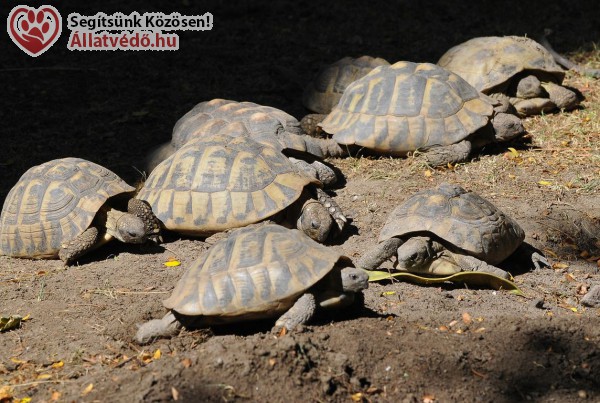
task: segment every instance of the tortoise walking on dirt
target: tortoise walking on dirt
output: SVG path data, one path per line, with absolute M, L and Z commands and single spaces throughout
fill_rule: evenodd
M 439 65 L 459 75 L 478 90 L 494 97 L 508 97 L 520 116 L 526 116 L 544 113 L 562 109 L 569 110 L 578 106 L 580 102 L 575 92 L 561 85 L 566 73 L 556 62 L 552 54 L 541 45 L 530 38 L 514 36 L 504 37 L 482 37 L 471 39 L 448 50 L 438 61 Z
M 286 223 L 303 231 L 313 239 L 323 242 L 330 235 L 334 219 L 340 232 L 348 221 L 335 202 L 320 188 L 322 184 L 316 179 L 297 170 L 296 166 L 275 148 L 257 142 L 246 136 L 234 137 L 224 134 L 210 136 L 202 136 L 188 142 L 175 153 L 156 167 L 146 180 L 137 197 L 148 202 L 158 218 L 166 229 L 190 235 L 206 236 L 229 229 L 241 227 L 268 219 Z
M 0 220 L 0 254 L 16 257 L 37 258 L 59 258 L 68 264 L 112 238 L 129 243 L 144 243 L 147 239 L 159 236 L 159 224 L 147 203 L 136 199 L 131 199 L 135 190 L 111 171 L 92 162 L 76 158 L 64 158 L 55 160 L 30 168 L 10 191 L 4 203 Z M 127 205 L 128 213 L 114 209 L 120 202 Z
M 365 76 L 349 85 L 338 104 L 324 120 L 318 124 L 322 131 L 333 135 L 331 140 L 339 145 L 338 154 L 346 154 L 353 149 L 364 148 L 377 154 L 393 156 L 405 156 L 411 152 L 422 151 L 430 165 L 443 165 L 467 160 L 474 150 L 490 143 L 508 141 L 523 134 L 524 130 L 519 118 L 507 113 L 507 108 L 478 91 L 457 75 L 436 65 L 425 63 L 398 62 L 390 66 L 377 67 Z
M 522 245 L 525 235 L 519 224 L 490 203 L 475 193 L 469 192 L 457 185 L 442 183 L 438 187 L 429 189 L 416 193 L 395 209 L 390 215 L 379 236 L 379 244 L 361 258 L 357 266 L 369 270 L 373 270 L 386 260 L 397 255 L 396 269 L 416 273 L 427 273 L 437 275 L 447 275 L 462 271 L 482 271 L 504 278 L 510 278 L 509 273 L 495 266 L 510 256 Z M 536 252 L 530 256 L 536 268 L 549 264 L 543 256 Z
M 274 224 L 261 224 L 236 230 L 215 244 L 191 266 L 178 282 L 170 297 L 163 302 L 169 313 L 161 319 L 149 321 L 140 327 L 135 338 L 139 344 L 147 343 L 154 337 L 167 337 L 177 334 L 182 325 L 204 326 L 274 317 L 279 317 L 274 327 L 290 330 L 310 320 L 318 307 L 325 308 L 339 308 L 353 303 L 355 294 L 368 287 L 368 274 L 364 271 L 353 267 L 349 258 L 315 242 L 299 231 L 287 229 Z

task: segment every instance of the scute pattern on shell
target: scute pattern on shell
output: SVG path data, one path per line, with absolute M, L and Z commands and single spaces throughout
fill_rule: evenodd
M 491 264 L 498 264 L 512 254 L 525 238 L 524 232 L 518 223 L 498 209 L 486 200 L 474 193 L 469 192 L 457 185 L 444 183 L 435 188 L 429 189 L 416 193 L 395 209 L 390 215 L 379 237 L 379 242 L 395 237 L 402 237 L 412 233 L 429 232 L 476 257 L 486 261 Z
M 260 131 L 260 125 L 270 125 L 271 128 L 274 123 L 279 123 L 286 132 L 301 135 L 302 131 L 296 118 L 279 109 L 250 102 L 239 102 L 222 99 L 213 99 L 213 100 L 200 103 L 178 120 L 173 130 L 172 139 L 173 146 L 178 149 L 194 137 L 215 134 L 231 123 L 240 122 L 249 131 Z M 256 112 L 265 115 L 258 121 L 252 122 L 251 118 Z
M 339 101 L 344 91 L 348 86 L 351 83 L 367 74 L 376 67 L 390 64 L 382 58 L 375 58 L 368 56 L 362 56 L 358 58 L 345 57 L 319 71 L 319 72 L 313 81 L 309 83 L 303 94 L 303 105 L 310 110 L 318 113 L 325 114 L 329 113 L 332 109 Z
M 530 38 L 514 36 L 504 37 L 484 37 L 474 38 L 456 46 L 447 51 L 438 61 L 439 65 L 459 75 L 478 90 L 485 93 L 502 92 L 510 79 L 520 72 L 527 71 L 544 74 L 545 78 L 560 84 L 564 78 L 565 72 L 555 61 L 551 54 L 539 44 Z
M 290 161 L 275 149 L 258 143 L 247 137 L 232 137 L 225 135 L 204 136 L 189 142 L 155 168 L 138 194 L 138 198 L 148 202 L 156 216 L 166 228 L 195 235 L 208 235 L 228 229 L 243 226 L 261 221 L 283 210 L 299 198 L 305 186 L 311 183 L 319 185 L 318 181 L 298 172 Z
M 255 318 L 263 316 L 268 317 L 287 310 L 297 297 L 329 273 L 340 258 L 339 254 L 332 249 L 319 244 L 297 230 L 290 230 L 275 224 L 266 224 L 234 230 L 228 237 L 216 243 L 190 267 L 178 282 L 170 298 L 164 301 L 164 306 L 181 314 L 192 316 L 222 316 L 226 317 L 245 316 Z
M 409 152 L 437 145 L 447 145 L 457 143 L 488 123 L 489 118 L 493 112 L 492 103 L 457 75 L 435 65 L 427 63 L 398 62 L 393 65 L 378 67 L 362 78 L 352 83 L 345 91 L 339 103 L 321 124 L 324 131 L 333 134 L 333 139 L 341 144 L 354 144 L 365 147 L 377 152 L 402 156 Z
M 62 243 L 72 239 L 79 235 L 89 227 L 98 211 L 108 198 L 135 190 L 111 171 L 94 163 L 79 158 L 64 158 L 47 162 L 31 168 L 22 175 L 18 182 L 10 191 L 5 200 L 0 219 L 0 254 L 17 257 L 56 257 Z

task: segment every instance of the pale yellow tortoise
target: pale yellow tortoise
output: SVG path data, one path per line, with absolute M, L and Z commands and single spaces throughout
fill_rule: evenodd
M 198 327 L 268 318 L 278 317 L 274 331 L 283 328 L 290 330 L 309 321 L 318 308 L 338 308 L 350 305 L 354 301 L 355 295 L 368 287 L 368 276 L 364 270 L 354 268 L 350 259 L 312 240 L 298 230 L 290 230 L 274 224 L 262 224 L 235 230 L 228 237 L 217 242 L 188 269 L 177 284 L 170 297 L 163 302 L 169 312 L 162 319 L 152 320 L 142 325 L 134 338 L 140 344 L 147 343 L 155 337 L 169 337 L 177 334 L 183 325 L 187 327 Z
M 304 231 L 312 238 L 322 242 L 326 240 L 330 233 L 343 230 L 347 220 L 335 202 L 321 188 L 321 182 L 305 173 L 274 147 L 256 142 L 247 136 L 232 137 L 226 133 L 209 136 L 199 136 L 189 141 L 156 167 L 146 180 L 137 197 L 149 203 L 164 228 L 189 235 L 206 236 L 229 229 L 240 227 L 270 219 Z
M 540 44 L 530 38 L 515 36 L 483 37 L 471 39 L 448 50 L 438 61 L 439 65 L 459 75 L 481 92 L 496 97 L 507 97 L 521 117 L 564 109 L 569 110 L 579 106 L 580 100 L 574 91 L 561 85 L 565 76 L 565 71 L 555 60 L 554 56 Z
M 324 132 L 332 135 L 331 142 L 339 146 L 330 156 L 346 155 L 364 149 L 376 154 L 392 156 L 405 156 L 416 151 L 423 152 L 431 166 L 466 161 L 475 150 L 491 143 L 508 141 L 523 134 L 524 130 L 519 118 L 509 113 L 509 103 L 501 103 L 481 93 L 456 74 L 433 64 L 425 63 L 398 62 L 390 66 L 381 66 L 374 69 L 364 77 L 351 83 L 344 92 L 339 102 L 318 126 Z M 328 149 L 335 149 L 332 144 Z
M 10 191 L 4 202 L 0 219 L 0 254 L 14 257 L 31 258 L 59 258 L 67 264 L 113 238 L 129 243 L 141 243 L 160 236 L 159 224 L 147 203 L 133 198 L 135 189 L 109 170 L 92 162 L 77 158 L 56 159 L 30 168 Z M 128 212 L 119 211 L 118 207 L 127 208 Z
M 391 213 L 379 236 L 379 244 L 361 257 L 356 266 L 369 270 L 373 270 L 390 257 L 397 257 L 395 268 L 402 271 L 440 275 L 448 275 L 463 271 L 479 271 L 489 273 L 504 278 L 510 278 L 509 273 L 496 266 L 522 247 L 525 233 L 515 220 L 505 214 L 492 204 L 473 192 L 468 192 L 458 185 L 443 183 L 436 187 L 424 190 L 411 196 Z M 546 258 L 536 251 L 529 251 L 523 246 L 523 253 L 538 269 L 543 265 L 549 266 Z

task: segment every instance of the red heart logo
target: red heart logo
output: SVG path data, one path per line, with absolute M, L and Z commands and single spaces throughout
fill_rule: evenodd
M 56 42 L 62 30 L 62 19 L 59 12 L 52 6 L 48 5 L 44 5 L 36 9 L 28 6 L 20 5 L 13 8 L 8 17 L 7 24 L 7 30 L 9 35 L 13 41 L 19 48 L 32 57 L 36 57 L 42 54 Z

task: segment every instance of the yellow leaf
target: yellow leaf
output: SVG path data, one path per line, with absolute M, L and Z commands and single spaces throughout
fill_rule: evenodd
M 28 361 L 23 361 L 13 357 L 10 358 L 10 359 L 13 363 L 18 364 L 23 364 L 27 362 Z
M 512 147 L 508 147 L 508 149 L 510 152 L 514 157 L 518 157 L 519 155 L 518 151 L 514 148 Z
M 52 375 L 48 374 L 41 374 L 37 376 L 37 379 L 40 380 L 48 379 L 52 377 Z
M 56 362 L 51 365 L 52 368 L 60 368 L 64 366 L 64 362 L 62 361 L 58 361 L 60 362 Z
M 394 295 L 397 293 L 394 291 L 385 291 L 381 293 L 381 296 L 389 296 Z
M 93 383 L 91 383 L 82 391 L 81 395 L 84 396 L 88 394 L 92 391 L 94 387 Z
M 508 177 L 511 179 L 516 179 L 516 175 L 512 174 L 508 174 Z
M 60 399 L 61 395 L 61 393 L 57 391 L 53 391 L 55 392 L 52 392 L 51 399 L 53 401 L 58 401 Z
M 13 390 L 7 385 L 0 387 L 0 401 L 8 400 L 12 399 Z
M 575 307 L 570 307 L 569 309 L 574 312 L 577 313 L 578 311 L 579 310 Z
M 351 397 L 352 400 L 358 402 L 362 401 L 363 395 L 361 392 L 357 392 L 359 393 L 352 394 Z
M 182 264 L 177 260 L 169 260 L 163 264 L 168 267 L 174 267 L 179 266 Z
M 539 182 L 538 180 L 538 184 L 546 186 L 552 185 L 552 182 L 544 180 L 540 180 Z
M 32 398 L 30 397 L 26 397 L 19 399 L 15 399 L 14 402 L 17 403 L 27 403 L 31 402 Z
M 560 270 L 568 268 L 569 266 L 568 264 L 556 262 L 551 265 L 552 269 L 556 270 Z
M 154 352 L 153 357 L 153 359 L 156 360 L 161 358 L 161 353 L 160 349 L 158 349 Z
M 426 177 L 430 177 L 432 176 L 432 172 L 429 170 L 425 170 L 424 172 L 424 176 Z
M 30 319 L 31 318 L 31 314 L 28 314 L 20 320 L 25 321 L 26 321 Z

